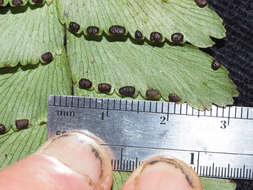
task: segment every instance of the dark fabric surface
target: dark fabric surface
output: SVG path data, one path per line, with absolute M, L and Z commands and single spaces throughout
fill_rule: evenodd
M 213 8 L 219 15 L 223 18 L 225 27 L 227 31 L 227 37 L 222 40 L 214 40 L 217 44 L 213 47 L 207 50 L 213 56 L 230 71 L 230 76 L 237 86 L 240 93 L 239 97 L 235 99 L 235 105 L 246 106 L 253 107 L 253 0 L 209 0 L 209 7 Z M 253 190 L 253 181 L 237 180 L 237 190 Z
M 227 67 L 230 72 L 231 77 L 238 87 L 240 95 L 235 102 L 236 105 L 249 106 L 253 107 L 253 0 L 209 0 L 209 6 L 215 10 L 224 20 L 224 24 L 227 31 L 227 38 L 220 40 L 215 40 L 217 44 L 209 50 L 209 53 L 213 55 L 220 63 Z

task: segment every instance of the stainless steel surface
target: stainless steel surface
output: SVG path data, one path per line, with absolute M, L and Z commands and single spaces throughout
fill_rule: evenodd
M 48 129 L 48 137 L 58 134 L 64 133 L 64 131 L 74 129 L 83 129 L 88 130 L 100 137 L 107 143 L 102 146 L 110 146 L 115 155 L 115 160 L 112 160 L 114 170 L 130 171 L 137 167 L 140 162 L 147 157 L 154 154 L 161 154 L 170 155 L 178 158 L 191 165 L 200 176 L 225 178 L 244 179 L 249 179 L 253 180 L 253 108 L 239 107 L 232 107 L 222 108 L 213 106 L 211 111 L 199 111 L 186 104 L 179 104 L 163 102 L 105 99 L 64 96 L 49 96 Z

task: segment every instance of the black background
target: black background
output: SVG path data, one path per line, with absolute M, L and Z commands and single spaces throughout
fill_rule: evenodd
M 227 31 L 227 36 L 225 39 L 219 40 L 214 39 L 217 44 L 213 47 L 207 50 L 213 56 L 223 65 L 230 71 L 230 76 L 237 86 L 240 93 L 239 97 L 235 99 L 235 105 L 242 106 L 248 106 L 253 107 L 253 0 L 209 0 L 209 7 L 213 9 L 223 18 L 225 27 Z M 253 181 L 237 180 L 237 190 L 253 190 Z M 253 133 L 252 136 L 253 139 Z
M 219 15 L 223 18 L 225 27 L 227 31 L 227 38 L 220 40 L 214 40 L 217 44 L 212 48 L 208 50 L 220 63 L 227 67 L 230 72 L 231 77 L 238 87 L 240 93 L 239 97 L 235 99 L 235 104 L 243 106 L 249 106 L 253 107 L 253 0 L 209 0 L 209 7 L 213 8 Z

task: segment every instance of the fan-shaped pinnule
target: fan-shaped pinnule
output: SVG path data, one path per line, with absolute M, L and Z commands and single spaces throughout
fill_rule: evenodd
M 140 94 L 143 98 L 152 99 L 157 99 L 161 96 L 163 100 L 181 103 L 187 102 L 194 107 L 200 109 L 210 109 L 213 103 L 222 106 L 233 104 L 233 97 L 238 95 L 235 84 L 229 79 L 228 72 L 225 67 L 221 66 L 218 70 L 214 71 L 211 66 L 214 59 L 210 56 L 191 45 L 173 46 L 166 44 L 162 47 L 152 46 L 146 43 L 142 45 L 134 44 L 131 40 L 111 42 L 104 38 L 100 41 L 94 41 L 86 40 L 83 36 L 77 37 L 68 31 L 67 36 L 67 47 L 69 55 L 68 55 L 74 83 L 78 88 L 74 88 L 74 95 L 87 95 L 91 93 L 90 89 L 85 93 L 78 82 L 84 79 L 91 81 L 97 93 L 102 93 L 109 94 L 116 93 L 120 97 L 136 97 Z M 157 89 L 151 91 L 150 89 Z
M 217 38 L 225 38 L 225 29 L 222 23 L 222 20 L 216 12 L 207 7 L 207 0 L 154 0 L 150 1 L 144 0 L 90 0 L 83 1 L 83 0 L 57 0 L 57 8 L 60 21 L 68 26 L 69 30 L 72 31 L 71 23 L 77 23 L 81 30 L 86 36 L 88 27 L 93 26 L 99 29 L 100 36 L 104 32 L 108 35 L 120 35 L 125 36 L 128 32 L 133 38 L 140 39 L 144 37 L 148 40 L 157 43 L 166 40 L 172 42 L 182 43 L 186 41 L 196 46 L 204 48 L 214 45 L 214 43 L 210 37 Z

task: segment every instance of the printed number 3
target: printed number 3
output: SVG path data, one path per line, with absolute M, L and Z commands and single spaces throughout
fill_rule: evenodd
M 223 129 L 226 129 L 227 127 L 227 122 L 224 120 L 221 121 L 222 126 L 219 128 Z

